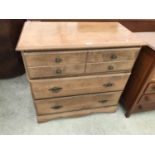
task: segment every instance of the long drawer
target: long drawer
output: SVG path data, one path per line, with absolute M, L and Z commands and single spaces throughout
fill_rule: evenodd
M 71 95 L 75 95 L 91 93 L 95 93 L 111 91 L 118 91 L 123 89 L 124 88 L 130 74 L 131 73 L 126 73 L 122 74 L 115 74 L 101 75 L 83 76 L 79 77 L 75 77 L 51 79 L 34 80 L 30 81 L 33 95 L 35 99 L 40 99 L 54 97 L 58 97 Z
M 91 63 L 98 62 L 113 61 L 117 61 L 130 60 L 134 60 L 137 56 L 139 52 L 140 48 L 119 48 L 117 49 L 108 49 L 94 50 L 90 50 L 88 54 L 87 62 Z
M 84 73 L 85 68 L 85 64 L 74 64 L 70 65 L 56 66 L 53 67 L 49 66 L 31 67 L 27 68 L 28 72 L 30 78 L 40 78 L 55 77 L 60 77 L 66 75 L 75 75 Z
M 87 63 L 86 68 L 86 73 L 91 73 L 106 72 L 110 72 L 125 71 L 131 71 L 132 67 L 134 63 L 134 60 L 130 61 L 115 61 L 109 62 L 93 63 Z
M 35 103 L 38 115 L 54 113 L 58 113 L 63 112 L 80 110 L 96 108 L 105 106 L 104 107 L 113 105 L 117 105 L 118 103 L 119 97 L 120 99 L 121 92 L 119 91 L 120 92 L 103 93 L 99 94 L 83 95 L 76 96 L 72 97 L 68 97 L 51 99 L 40 100 L 36 100 Z
M 47 52 L 43 51 L 45 52 L 37 52 L 29 53 L 31 52 L 25 53 L 24 52 L 24 57 L 27 67 L 45 66 L 54 66 L 72 64 L 76 64 L 85 63 L 86 59 L 86 51 L 73 51 L 59 52 L 61 51 L 53 52 Z

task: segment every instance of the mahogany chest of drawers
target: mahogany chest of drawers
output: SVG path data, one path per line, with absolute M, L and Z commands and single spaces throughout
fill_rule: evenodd
M 121 100 L 122 104 L 125 106 L 127 113 L 126 111 L 126 116 L 129 117 L 132 113 L 146 111 L 151 110 L 155 110 L 155 33 L 151 32 L 146 32 L 148 33 L 143 32 L 145 33 L 136 33 L 136 36 L 144 40 L 145 44 L 145 46 L 143 46 L 141 51 L 138 57 L 133 69 L 133 73 L 130 78 L 123 93 Z
M 120 97 L 130 75 L 131 70 L 139 52 L 142 42 L 137 39 L 130 31 L 118 23 L 90 22 L 26 22 L 25 24 L 17 46 L 17 50 L 21 50 L 27 74 L 28 81 L 29 80 L 37 116 L 39 122 L 44 122 L 55 118 L 80 116 L 98 112 L 115 112 L 117 109 L 117 105 Z

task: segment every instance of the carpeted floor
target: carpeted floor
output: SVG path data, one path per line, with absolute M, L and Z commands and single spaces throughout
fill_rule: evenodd
M 97 135 L 102 134 L 155 134 L 155 111 L 141 113 L 132 115 L 131 117 L 127 119 L 125 118 L 123 109 L 120 106 L 116 113 L 108 114 L 95 114 L 87 116 L 76 118 L 71 118 L 54 120 L 43 124 L 38 124 L 35 117 L 35 111 L 33 106 L 32 101 L 31 95 L 28 83 L 26 79 L 25 75 L 20 77 L 7 80 L 0 80 L 0 134 L 88 134 L 93 134 Z

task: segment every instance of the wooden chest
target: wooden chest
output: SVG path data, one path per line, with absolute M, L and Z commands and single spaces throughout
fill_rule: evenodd
M 44 122 L 56 118 L 80 116 L 98 112 L 115 112 L 117 109 L 117 105 L 120 97 L 130 75 L 131 70 L 139 52 L 142 42 L 136 39 L 131 32 L 118 23 L 90 22 L 26 22 L 16 49 L 21 51 L 25 65 L 28 80 L 29 80 L 36 110 L 38 122 Z
M 136 33 L 136 36 L 144 40 L 145 42 L 145 46 L 143 46 L 133 69 L 133 73 L 129 80 L 127 84 L 124 92 L 121 99 L 122 104 L 125 106 L 127 113 L 126 111 L 126 116 L 129 117 L 132 113 L 146 111 L 151 110 L 155 110 L 155 33 L 150 32 L 148 33 Z

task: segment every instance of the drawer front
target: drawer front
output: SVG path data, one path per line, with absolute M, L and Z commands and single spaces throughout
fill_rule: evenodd
M 46 52 L 30 53 L 24 53 L 25 60 L 28 67 L 43 66 L 50 66 L 57 65 L 55 66 L 70 64 L 74 64 L 85 63 L 86 59 L 86 52 L 84 51 L 65 52 L 61 52 L 57 51 L 59 52 L 48 52 L 44 53 Z
M 105 93 L 89 95 L 83 95 L 71 97 L 58 98 L 54 99 L 36 100 L 35 103 L 37 111 L 37 114 L 40 115 L 54 113 L 52 114 L 56 113 L 67 112 L 72 111 L 89 109 L 101 107 L 105 107 L 115 105 L 119 104 L 118 103 L 119 97 L 120 99 L 121 92 L 119 91 L 120 92 Z
M 151 81 L 155 81 L 155 66 L 153 70 L 152 69 L 152 74 Z
M 76 64 L 72 65 L 67 65 L 56 67 L 57 66 L 51 67 L 47 67 L 49 66 L 43 67 L 45 66 L 41 67 L 29 67 L 28 69 L 28 73 L 30 78 L 39 78 L 54 77 L 59 77 L 67 75 L 75 75 L 84 73 L 85 65 L 86 64 Z
M 153 109 L 151 110 L 155 109 L 155 94 L 146 94 L 148 95 L 143 95 L 142 98 L 141 98 L 139 103 L 137 107 L 137 110 L 142 111 L 149 110 Z
M 145 94 L 154 93 L 155 93 L 155 83 L 149 83 L 145 91 Z
M 145 96 L 144 94 L 140 100 L 140 104 L 146 104 L 155 102 L 155 94 L 146 94 Z
M 131 60 L 134 60 L 137 56 L 139 52 L 140 48 L 121 48 L 117 49 L 111 49 L 95 50 L 89 51 L 88 56 L 87 62 L 91 63 L 98 62 L 113 61 Z
M 86 68 L 86 73 L 92 73 L 105 72 L 109 72 L 124 71 L 129 71 L 131 70 L 134 63 L 134 61 L 120 61 L 116 62 L 112 62 L 98 63 L 87 63 Z
M 36 80 L 30 81 L 34 98 L 37 99 L 47 98 L 54 97 L 66 96 L 71 95 L 75 95 L 91 93 L 105 92 L 109 91 L 113 91 L 122 90 L 124 87 L 127 81 L 130 74 L 131 73 L 127 73 L 125 74 L 105 75 L 100 75 L 86 76 L 76 77 L 64 78 L 52 79 Z

